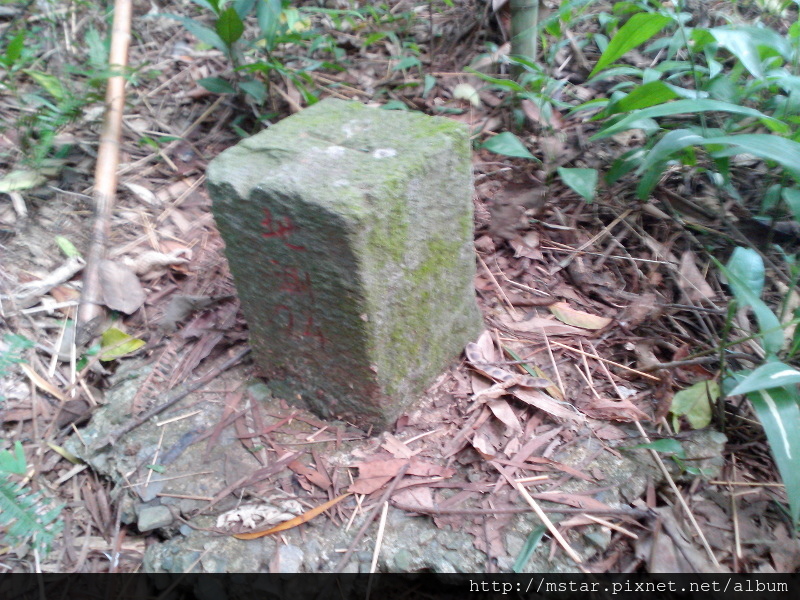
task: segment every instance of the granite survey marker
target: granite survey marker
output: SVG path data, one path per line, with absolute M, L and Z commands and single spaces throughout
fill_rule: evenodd
M 415 113 L 380 110 L 332 99 L 316 104 L 225 151 L 210 164 L 207 175 L 213 211 L 227 248 L 226 252 L 249 327 L 254 356 L 275 394 L 290 401 L 301 400 L 322 417 L 340 417 L 362 426 L 384 427 L 393 422 L 483 327 L 473 292 L 474 260 L 472 250 L 472 189 L 470 147 L 467 129 L 454 121 Z

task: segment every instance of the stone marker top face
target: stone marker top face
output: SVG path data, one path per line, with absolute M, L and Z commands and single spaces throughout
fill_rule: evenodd
M 326 99 L 302 111 L 302 119 L 287 118 L 224 152 L 224 169 L 237 169 L 224 178 L 235 186 L 239 196 L 246 197 L 254 188 L 266 183 L 272 189 L 275 185 L 289 192 L 294 188 L 307 190 L 311 182 L 318 182 L 320 186 L 338 188 L 337 193 L 318 195 L 316 202 L 328 206 L 337 213 L 359 219 L 368 215 L 372 208 L 368 203 L 371 197 L 382 196 L 398 183 L 402 184 L 410 171 L 419 171 L 422 157 L 435 155 L 444 149 L 469 154 L 469 144 L 452 145 L 452 137 L 468 139 L 468 132 L 462 124 L 449 119 L 402 111 L 385 111 L 337 99 Z M 222 179 L 214 170 L 220 164 L 214 160 L 209 166 L 209 179 Z M 253 169 L 253 153 L 258 153 L 261 167 Z
M 414 113 L 373 109 L 357 103 L 329 99 L 314 105 L 223 152 L 208 167 L 208 183 L 215 217 L 226 244 L 226 251 L 248 325 L 255 359 L 280 397 L 290 400 L 301 399 L 323 417 L 340 416 L 360 425 L 386 427 L 479 333 L 482 323 L 475 300 L 473 284 L 471 151 L 467 127 L 451 120 Z

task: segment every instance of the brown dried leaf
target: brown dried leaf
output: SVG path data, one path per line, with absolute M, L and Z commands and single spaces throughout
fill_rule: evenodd
M 566 505 L 577 508 L 586 509 L 588 513 L 594 510 L 606 511 L 613 509 L 609 505 L 587 495 L 562 492 L 543 492 L 530 494 L 533 498 Z
M 704 278 L 700 270 L 697 266 L 697 259 L 695 255 L 692 251 L 688 250 L 681 255 L 680 264 L 678 270 L 678 285 L 690 302 L 697 302 L 713 298 L 715 294 L 713 289 Z
M 510 391 L 514 394 L 513 395 L 524 402 L 545 412 L 559 422 L 583 423 L 584 417 L 576 410 L 569 408 L 567 404 L 559 402 L 540 391 L 526 390 L 517 388 Z
M 510 433 L 518 433 L 522 431 L 522 427 L 515 413 L 507 401 L 500 399 L 487 401 L 487 405 L 495 416 L 502 422 L 503 422 L 510 431 Z
M 298 460 L 288 463 L 287 467 L 295 473 L 304 477 L 309 481 L 321 489 L 325 491 L 331 488 L 332 484 L 330 480 L 326 474 L 306 466 Z
M 407 505 L 431 509 L 435 507 L 435 504 L 431 488 L 422 486 L 415 486 L 400 490 L 394 494 L 392 500 Z
M 145 298 L 145 293 L 135 273 L 127 266 L 108 260 L 101 260 L 99 266 L 100 280 L 103 297 L 103 302 L 108 308 L 127 314 L 132 314 L 144 304 Z
M 574 309 L 564 302 L 559 302 L 549 306 L 549 309 L 557 319 L 569 325 L 573 325 L 584 329 L 597 330 L 604 328 L 612 322 L 612 318 L 595 315 Z
M 542 317 L 534 317 L 524 321 L 516 322 L 506 316 L 500 317 L 502 323 L 512 330 L 523 333 L 531 333 L 550 336 L 567 335 L 573 335 L 586 336 L 591 335 L 589 331 L 562 323 L 556 320 Z
M 421 451 L 422 450 L 413 451 L 402 441 L 391 434 L 387 433 L 385 442 L 381 446 L 395 458 L 408 459 Z
M 515 258 L 525 257 L 534 260 L 538 261 L 543 259 L 543 254 L 539 248 L 540 244 L 539 234 L 534 231 L 529 231 L 517 238 L 510 240 L 509 243 L 515 252 Z
M 629 422 L 645 420 L 650 420 L 650 417 L 627 399 L 619 400 L 592 397 L 590 401 L 581 406 L 581 410 L 589 416 L 594 418 L 606 420 L 611 420 L 619 422 Z
M 353 493 L 369 494 L 379 489 L 393 478 L 405 464 L 410 463 L 407 474 L 418 476 L 438 476 L 448 478 L 456 474 L 454 469 L 441 466 L 415 459 L 408 460 L 392 458 L 394 459 L 381 459 L 362 462 L 355 465 L 359 470 L 359 477 L 347 490 Z

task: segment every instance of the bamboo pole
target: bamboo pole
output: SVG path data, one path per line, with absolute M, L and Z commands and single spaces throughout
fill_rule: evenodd
M 103 315 L 102 296 L 99 271 L 101 261 L 105 258 L 116 191 L 122 121 L 125 103 L 125 82 L 124 71 L 127 66 L 128 54 L 131 34 L 132 0 L 115 0 L 109 59 L 109 67 L 115 74 L 108 79 L 106 95 L 106 108 L 95 170 L 94 201 L 94 217 L 92 234 L 83 276 L 83 288 L 78 312 L 79 336 L 85 340 L 92 338 Z
M 511 53 L 526 58 L 535 63 L 537 56 L 538 36 L 539 0 L 510 0 L 511 22 Z

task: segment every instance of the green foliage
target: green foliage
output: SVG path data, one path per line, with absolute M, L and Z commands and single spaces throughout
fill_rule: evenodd
M 213 28 L 206 26 L 197 19 L 171 14 L 162 15 L 179 22 L 203 44 L 220 50 L 228 57 L 234 70 L 233 81 L 220 77 L 202 78 L 198 83 L 213 93 L 222 94 L 241 93 L 258 105 L 263 104 L 269 96 L 270 79 L 274 76 L 284 76 L 294 84 L 309 104 L 316 102 L 318 97 L 312 90 L 312 81 L 307 72 L 323 65 L 321 61 L 301 61 L 298 57 L 282 55 L 281 49 L 292 45 L 307 48 L 312 52 L 325 46 L 331 39 L 313 30 L 309 19 L 288 1 L 274 0 L 238 0 L 234 2 L 222 2 L 218 0 L 192 0 L 199 6 L 212 13 Z M 255 39 L 245 37 L 247 18 L 254 15 L 257 28 Z
M 45 167 L 50 159 L 59 156 L 59 150 L 56 146 L 56 138 L 65 126 L 82 116 L 86 106 L 102 98 L 102 88 L 110 74 L 107 63 L 107 45 L 95 28 L 88 28 L 84 37 L 86 53 L 76 60 L 81 66 L 65 66 L 60 73 L 50 72 L 46 58 L 42 58 L 43 50 L 42 39 L 48 36 L 46 25 L 37 25 L 28 30 L 8 31 L 0 39 L 0 64 L 2 71 L 0 82 L 0 92 L 15 98 L 20 115 L 13 121 L 10 113 L 5 114 L 0 127 L 16 129 L 22 161 L 35 170 L 40 170 Z
M 6 333 L 0 342 L 0 379 L 8 376 L 13 365 L 23 361 L 22 355 L 24 351 L 34 346 L 34 343 L 21 335 Z M 5 399 L 0 395 L 0 401 Z
M 528 536 L 512 568 L 512 572 L 519 573 L 525 572 L 527 564 L 536 548 L 538 547 L 542 539 L 547 532 L 547 526 L 541 525 L 532 530 Z
M 692 475 L 703 476 L 702 470 L 689 464 L 687 460 L 686 453 L 683 447 L 679 441 L 673 438 L 662 438 L 649 443 L 641 444 L 624 449 L 632 450 L 637 449 L 649 449 L 665 455 L 672 459 L 681 471 Z
M 788 496 L 792 521 L 797 525 L 800 520 L 800 393 L 797 386 L 800 381 L 800 371 L 782 362 L 778 356 L 784 348 L 783 326 L 778 318 L 761 299 L 765 278 L 765 271 L 762 259 L 755 250 L 738 247 L 726 266 L 719 265 L 731 288 L 738 306 L 750 308 L 756 316 L 766 357 L 766 363 L 753 371 L 736 371 L 724 382 L 727 395 L 745 394 L 750 401 L 764 429 Z
M 712 380 L 702 380 L 685 389 L 680 391 L 674 395 L 669 412 L 673 415 L 673 427 L 674 431 L 680 431 L 680 417 L 685 417 L 692 429 L 702 429 L 710 424 L 712 417 L 712 410 L 720 395 L 719 383 Z
M 563 182 L 587 201 L 590 202 L 594 199 L 598 180 L 598 173 L 596 169 L 582 168 L 569 168 L 559 167 L 557 171 Z
M 488 150 L 500 154 L 513 157 L 526 158 L 537 160 L 530 152 L 519 138 L 510 132 L 503 132 L 488 139 L 482 146 Z
M 785 35 L 762 24 L 706 26 L 684 8 L 684 2 L 663 3 L 635 0 L 615 2 L 610 9 L 595 15 L 600 29 L 572 43 L 600 53 L 585 85 L 608 88 L 607 94 L 571 107 L 571 114 L 588 114 L 601 127 L 589 142 L 596 142 L 634 130 L 644 131 L 642 147 L 628 148 L 612 159 L 603 176 L 608 184 L 630 177 L 640 200 L 648 199 L 667 170 L 703 175 L 724 194 L 738 201 L 750 190 L 736 190 L 736 164 L 731 158 L 742 154 L 761 160 L 769 169 L 761 209 L 772 216 L 780 209 L 800 223 L 800 26 L 796 21 Z M 766 273 L 761 257 L 756 251 L 737 247 L 727 265 L 717 264 L 734 296 L 733 306 L 750 310 L 758 324 L 757 338 L 764 350 L 764 364 L 753 371 L 730 371 L 721 385 L 714 380 L 700 381 L 675 395 L 671 409 L 676 430 L 682 421 L 697 429 L 709 424 L 714 404 L 722 394 L 746 394 L 763 426 L 789 498 L 791 518 L 798 524 L 800 517 L 800 370 L 788 364 L 800 353 L 800 333 L 786 341 L 783 328 L 800 321 L 800 311 L 787 317 L 773 311 L 762 298 Z M 562 2 L 557 13 L 541 26 L 541 33 L 560 38 L 575 18 L 584 19 L 586 2 Z M 564 183 L 590 202 L 595 192 L 587 173 L 561 167 L 558 171 Z M 506 90 L 515 101 L 535 96 L 529 82 L 482 76 L 493 87 Z M 797 282 L 800 270 L 793 257 L 785 257 Z M 556 40 L 545 54 L 552 58 L 565 41 Z M 771 9 L 780 14 L 789 4 L 776 0 Z M 671 447 L 672 458 L 681 459 L 681 448 Z M 536 65 L 527 65 L 529 74 L 536 73 Z M 537 106 L 546 106 L 548 101 L 540 98 Z M 658 444 L 678 444 L 673 441 L 654 442 Z
M 776 176 L 789 184 L 800 181 L 800 148 L 796 115 L 800 97 L 800 79 L 795 74 L 800 54 L 797 31 L 786 36 L 762 26 L 691 27 L 693 17 L 689 14 L 643 3 L 617 3 L 614 8 L 633 12 L 625 24 L 617 28 L 617 22 L 609 21 L 608 30 L 612 34 L 590 76 L 595 82 L 618 74 L 613 66 L 630 51 L 646 44 L 643 53 L 662 53 L 665 59 L 649 68 L 625 67 L 626 81 L 616 86 L 607 100 L 581 104 L 574 111 L 599 110 L 594 118 L 603 124 L 591 140 L 599 140 L 633 129 L 644 129 L 649 135 L 643 153 L 621 155 L 608 171 L 607 180 L 610 184 L 631 171 L 639 177 L 637 196 L 647 199 L 666 169 L 675 167 L 700 168 L 714 181 L 731 191 L 730 156 L 749 153 L 780 169 Z M 771 132 L 762 133 L 753 129 L 760 124 Z
M 55 536 L 59 534 L 63 527 L 63 522 L 57 520 L 64 505 L 55 504 L 40 491 L 35 493 L 22 483 L 12 482 L 11 475 L 24 475 L 27 470 L 23 448 L 18 440 L 14 446 L 14 452 L 6 450 L 0 451 L 0 526 L 5 527 L 4 542 L 11 545 L 17 545 L 30 542 L 36 550 L 43 554 L 48 552 Z

